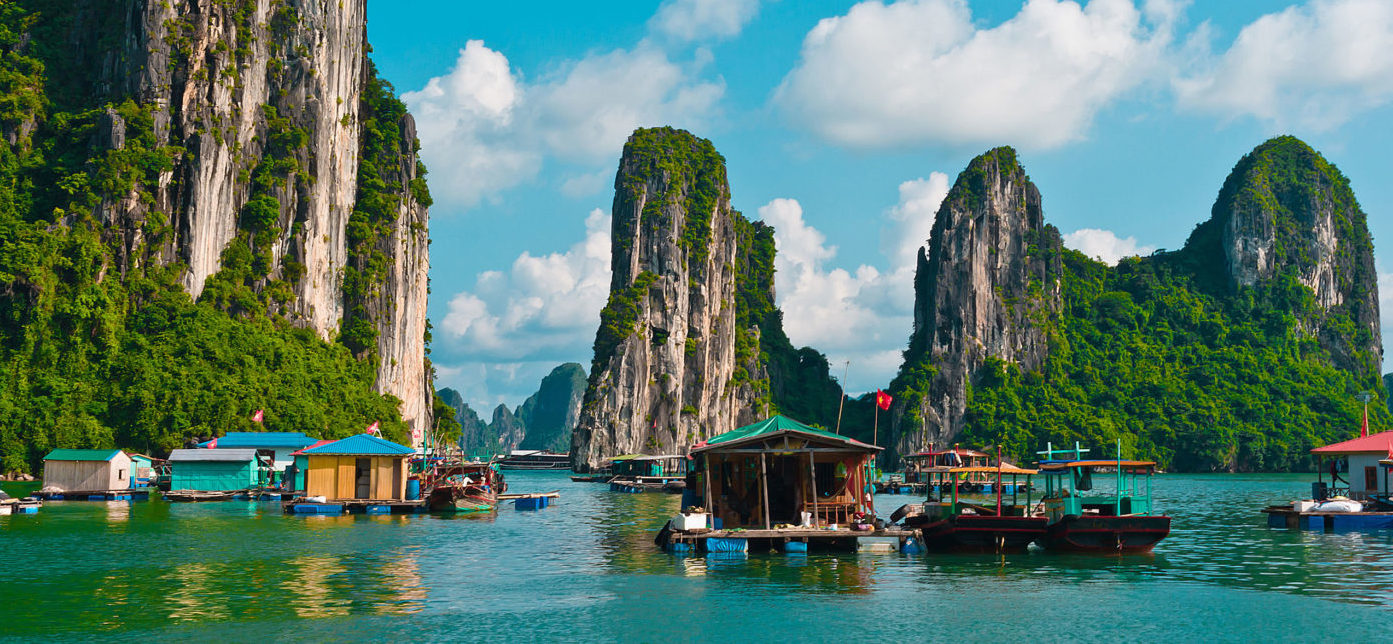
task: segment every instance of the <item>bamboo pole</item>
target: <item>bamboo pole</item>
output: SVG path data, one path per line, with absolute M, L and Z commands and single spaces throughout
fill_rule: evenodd
M 766 530 L 771 529 L 771 523 L 769 503 L 768 486 L 767 484 L 768 478 L 766 463 L 766 454 L 760 453 L 761 478 L 763 514 L 765 527 Z
M 813 510 L 812 527 L 817 527 L 819 517 L 818 515 L 817 490 L 814 455 L 812 452 L 809 452 L 810 476 L 810 486 L 812 494 Z

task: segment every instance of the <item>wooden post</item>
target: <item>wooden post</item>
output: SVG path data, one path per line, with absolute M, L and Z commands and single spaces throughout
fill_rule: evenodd
M 814 454 L 809 450 L 810 478 L 810 486 L 812 494 L 813 507 L 812 522 L 812 528 L 818 525 L 819 516 L 818 514 L 817 491 Z
M 768 476 L 766 464 L 766 454 L 762 451 L 760 455 L 761 475 L 762 499 L 764 522 L 766 531 L 771 529 L 771 525 L 768 490 L 767 482 Z
M 710 454 L 703 456 L 705 467 L 703 477 L 705 492 L 705 496 L 703 500 L 704 507 L 710 518 L 709 527 L 714 529 L 715 510 L 712 501 L 711 494 L 712 462 L 712 458 Z

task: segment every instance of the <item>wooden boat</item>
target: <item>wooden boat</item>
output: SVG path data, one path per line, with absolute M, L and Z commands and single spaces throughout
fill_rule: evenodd
M 162 493 L 162 497 L 168 502 L 201 502 L 224 501 L 232 500 L 236 498 L 249 496 L 249 490 L 208 491 L 192 490 L 170 490 Z
M 500 494 L 506 493 L 507 485 L 495 462 L 489 461 L 437 465 L 422 483 L 428 510 L 436 512 L 488 512 L 495 509 Z
M 990 552 L 1020 551 L 1046 535 L 1047 518 L 1033 511 L 1028 482 L 1037 471 L 1001 462 L 998 456 L 998 466 L 931 467 L 920 470 L 930 495 L 921 506 L 906 506 L 892 515 L 892 519 L 903 517 L 906 527 L 920 529 L 925 547 L 932 550 Z M 994 477 L 995 503 L 975 503 L 962 500 L 959 495 L 961 481 L 980 481 L 986 476 Z M 1005 497 L 1003 481 L 1009 475 L 1012 481 L 1010 498 Z M 935 489 L 951 496 L 944 500 L 934 498 Z M 1018 489 L 1027 492 L 1024 504 L 1019 503 Z M 1019 476 L 1026 476 L 1027 485 L 1022 486 L 1017 483 Z
M 569 478 L 574 482 L 604 483 L 613 478 L 613 474 L 596 474 L 594 475 L 575 475 Z
M 1091 460 L 1082 458 L 1082 451 L 1076 446 L 1071 452 L 1049 448 L 1043 453 L 1047 460 L 1040 461 L 1040 470 L 1046 477 L 1046 489 L 1043 502 L 1048 524 L 1043 546 L 1056 550 L 1119 553 L 1149 551 L 1169 534 L 1171 517 L 1153 512 L 1150 481 L 1156 465 L 1153 461 L 1121 460 L 1119 442 L 1117 458 L 1110 460 Z M 1112 489 L 1094 493 L 1094 484 L 1112 479 Z

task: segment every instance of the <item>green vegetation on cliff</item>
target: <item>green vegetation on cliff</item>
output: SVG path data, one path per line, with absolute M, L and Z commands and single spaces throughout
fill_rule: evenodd
M 1369 390 L 1385 396 L 1379 379 L 1367 293 L 1372 251 L 1364 216 L 1342 174 L 1298 139 L 1282 137 L 1262 145 L 1240 162 L 1220 193 L 1213 219 L 1198 226 L 1183 250 L 1127 259 L 1112 268 L 1072 251 L 1065 251 L 1061 315 L 1046 322 L 1050 353 L 1043 368 L 1033 373 L 991 358 L 970 388 L 963 444 L 1002 444 L 1006 452 L 1027 462 L 1048 441 L 1106 447 L 1121 438 L 1125 453 L 1155 458 L 1165 468 L 1188 471 L 1294 470 L 1312 467 L 1309 449 L 1357 435 L 1362 405 L 1355 394 Z M 1276 228 L 1276 273 L 1250 286 L 1231 284 L 1221 232 L 1231 213 L 1255 213 L 1269 213 Z M 1340 250 L 1332 261 L 1344 302 L 1327 310 L 1318 305 L 1311 289 L 1298 280 L 1299 271 L 1315 261 L 1301 245 L 1303 206 L 1332 202 Z M 1374 429 L 1389 427 L 1390 414 L 1380 405 L 1370 407 Z
M 263 312 L 267 299 L 288 296 L 288 290 L 253 290 L 250 285 L 269 270 L 251 249 L 263 247 L 256 237 L 276 225 L 257 204 L 242 212 L 245 236 L 228 247 L 235 257 L 197 303 L 181 289 L 183 266 L 167 257 L 177 213 L 159 211 L 148 189 L 184 150 L 155 137 L 150 108 L 122 95 L 101 96 L 93 89 L 103 75 L 101 49 L 82 57 L 66 44 L 79 35 L 113 49 L 126 27 L 120 6 L 88 3 L 85 14 L 94 23 L 75 25 L 73 3 L 35 1 L 0 3 L 0 373 L 0 471 L 32 470 L 51 448 L 120 446 L 157 454 L 182 445 L 186 437 L 253 429 L 305 431 L 328 438 L 350 435 L 377 419 L 388 438 L 406 439 L 396 399 L 372 393 L 375 371 L 372 361 L 355 359 L 349 349 Z M 252 194 L 266 197 L 291 172 L 274 153 Z M 138 221 L 111 221 L 112 204 L 132 197 L 148 209 Z M 112 147 L 110 130 L 118 119 L 124 126 L 124 144 Z M 248 420 L 254 410 L 265 409 L 265 422 L 258 427 Z M 269 144 L 301 145 L 292 129 L 290 139 Z M 370 92 L 367 101 L 399 102 Z M 139 240 L 129 257 L 124 250 L 129 239 Z M 363 112 L 383 112 L 370 102 Z

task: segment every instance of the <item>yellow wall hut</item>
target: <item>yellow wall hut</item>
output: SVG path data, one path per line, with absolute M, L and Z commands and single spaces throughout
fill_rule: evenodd
M 307 457 L 307 469 L 305 473 L 305 495 L 311 497 L 323 496 L 327 501 L 357 500 L 396 501 L 405 500 L 408 474 L 408 460 L 415 452 L 410 448 L 366 434 L 362 434 L 303 450 L 301 454 Z

